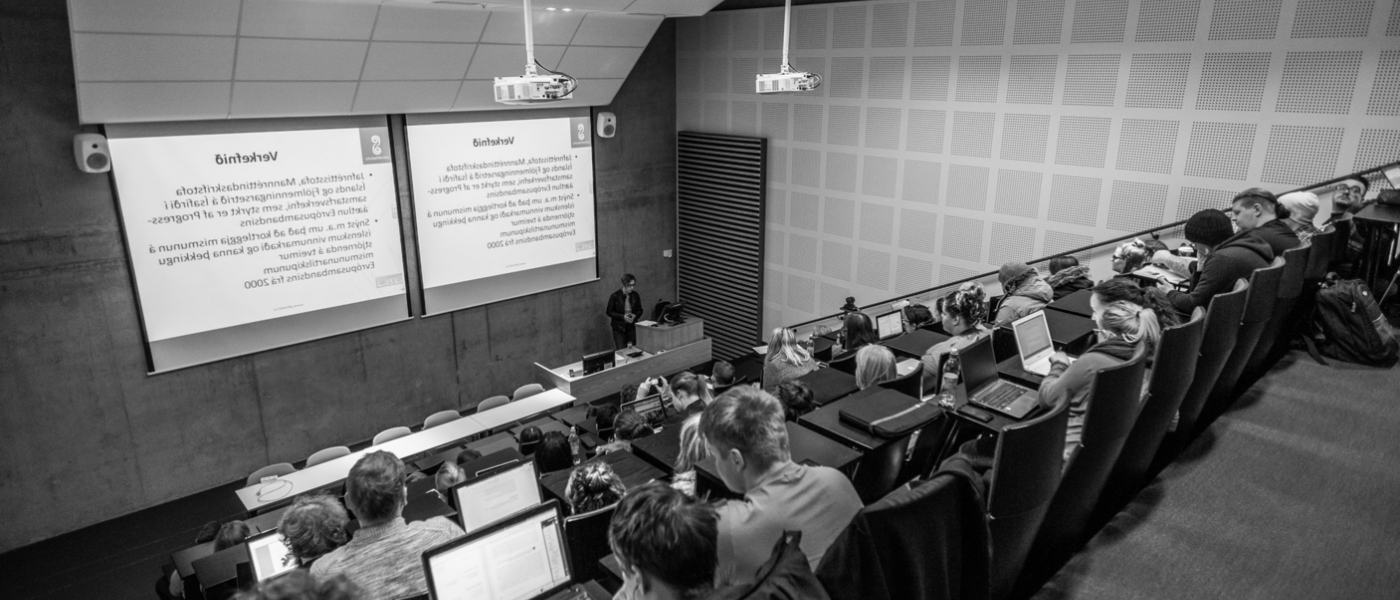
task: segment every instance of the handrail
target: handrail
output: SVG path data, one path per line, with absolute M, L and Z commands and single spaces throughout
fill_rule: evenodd
M 1171 223 L 1147 229 L 1134 233 L 1076 248 L 1026 262 L 1032 264 L 1043 262 L 1058 256 L 1070 255 L 1150 234 L 1169 229 L 1184 225 L 1186 220 Z M 887 300 L 858 307 L 863 311 L 867 309 L 891 304 L 907 299 L 925 295 L 936 291 L 961 285 L 967 282 L 983 279 L 997 274 L 998 270 L 993 270 L 914 292 L 903 294 Z M 1400 167 L 1400 161 L 1394 162 L 1369 168 L 1314 184 L 1294 189 L 1284 193 L 1312 190 L 1351 179 L 1365 179 L 1365 175 L 1382 172 L 1386 169 Z M 842 313 L 838 312 L 786 327 L 796 329 L 839 318 Z

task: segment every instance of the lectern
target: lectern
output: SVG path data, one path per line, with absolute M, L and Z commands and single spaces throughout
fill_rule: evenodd
M 650 354 L 657 354 L 696 342 L 704 337 L 702 319 L 692 317 L 681 323 L 673 325 L 657 324 L 636 326 L 636 346 Z

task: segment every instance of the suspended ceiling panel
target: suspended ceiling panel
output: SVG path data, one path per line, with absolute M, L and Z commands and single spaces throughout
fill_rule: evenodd
M 461 3 L 400 1 L 252 0 L 202 1 L 180 0 L 69 0 L 80 118 L 83 123 L 98 123 L 488 110 L 507 108 L 493 101 L 493 78 L 523 74 L 526 65 L 523 14 L 520 1 Z M 550 106 L 589 106 L 609 104 L 664 17 L 703 15 L 720 0 L 542 0 L 534 3 L 533 30 L 537 62 L 546 69 L 559 70 L 580 79 L 574 98 Z

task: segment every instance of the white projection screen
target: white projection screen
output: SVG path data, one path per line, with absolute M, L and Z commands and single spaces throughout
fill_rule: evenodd
M 152 373 L 173 370 L 409 319 L 392 151 L 386 116 L 313 119 L 126 124 L 106 126 L 120 211 Z
M 597 280 L 592 144 L 589 108 L 405 116 L 409 164 L 425 314 L 432 315 Z

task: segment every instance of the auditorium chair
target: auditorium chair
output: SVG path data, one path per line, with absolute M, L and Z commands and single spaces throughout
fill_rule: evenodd
M 511 401 L 510 397 L 502 395 L 497 396 L 493 396 L 481 401 L 477 408 L 477 413 L 480 413 L 507 404 Z
M 883 383 L 878 384 L 880 387 L 902 393 L 911 397 L 917 400 L 921 398 L 922 386 L 922 376 L 924 369 L 921 363 L 908 374 Z
M 608 538 L 608 528 L 617 504 L 612 505 L 587 513 L 566 517 L 564 521 L 564 531 L 568 548 L 569 562 L 573 565 L 575 581 L 584 581 L 600 579 L 610 575 L 598 564 L 600 560 L 611 553 Z
M 1205 309 L 1197 308 L 1187 323 L 1165 329 L 1158 344 L 1148 385 L 1148 391 L 1131 432 L 1124 444 L 1099 504 L 1098 511 L 1104 523 L 1134 496 L 1144 486 L 1155 455 L 1180 407 L 1196 371 L 1205 327 Z
M 351 453 L 350 449 L 345 446 L 335 446 L 320 450 L 314 453 L 307 458 L 304 467 L 307 468 L 345 456 Z
M 911 436 L 906 436 L 898 440 L 893 440 L 863 455 L 852 482 L 863 503 L 869 504 L 883 497 L 897 486 L 903 470 L 904 460 Z
M 387 429 L 375 435 L 370 446 L 377 446 L 389 441 L 410 435 L 411 431 L 408 427 L 400 426 Z
M 249 475 L 246 481 L 246 486 L 251 486 L 260 482 L 264 477 L 277 476 L 283 476 L 295 472 L 297 469 L 290 463 L 283 462 L 266 466 L 255 471 Z
M 517 401 L 543 392 L 544 390 L 543 386 L 538 383 L 532 383 L 521 386 L 515 390 L 511 397 L 512 401 Z
M 1017 586 L 1040 587 L 1091 535 L 1091 517 L 1122 448 L 1134 426 L 1139 411 L 1146 363 L 1146 351 L 1143 347 L 1127 362 L 1100 370 L 1096 375 L 1088 398 L 1080 442 L 1072 453 L 1039 531 Z
M 461 418 L 460 412 L 449 409 L 441 411 L 435 413 L 426 418 L 423 425 L 423 429 L 429 429 L 447 423 L 454 421 Z
M 1063 455 L 1068 417 L 1068 403 L 1064 401 L 1032 420 L 1007 426 L 998 437 L 987 498 L 992 539 L 991 598 L 997 600 L 1009 597 L 1060 482 L 1063 468 Z
M 1245 308 L 1236 337 L 1236 342 L 1208 398 L 1200 420 L 1196 424 L 1198 432 L 1226 410 L 1235 400 L 1237 387 L 1241 380 L 1249 360 L 1269 323 L 1279 284 L 1285 266 L 1283 258 L 1279 256 L 1269 267 L 1256 270 L 1250 277 L 1249 290 L 1246 295 Z
M 1351 233 L 1355 223 L 1350 219 L 1335 220 L 1331 225 L 1335 233 L 1332 239 L 1331 254 L 1327 269 L 1329 271 L 1336 271 L 1348 264 L 1349 255 L 1348 250 Z
M 854 375 L 856 368 L 856 351 L 847 351 L 833 358 L 829 363 L 829 367 L 833 368 L 850 375 Z
M 1278 282 L 1273 306 L 1262 334 L 1245 367 L 1244 375 L 1236 386 L 1236 396 L 1242 394 L 1256 380 L 1262 376 L 1283 353 L 1276 350 L 1280 339 L 1286 344 L 1296 329 L 1295 324 L 1290 318 L 1302 292 L 1304 278 L 1309 262 L 1310 246 L 1305 245 L 1283 252 L 1284 266 Z
M 1206 312 L 1203 336 L 1194 376 L 1178 410 L 1178 424 L 1174 432 L 1168 434 L 1158 451 L 1153 468 L 1159 468 L 1174 459 L 1179 451 L 1187 445 L 1193 437 L 1205 405 L 1218 377 L 1233 349 L 1243 314 L 1249 285 L 1244 279 L 1236 281 L 1233 291 L 1216 296 L 1211 302 Z

